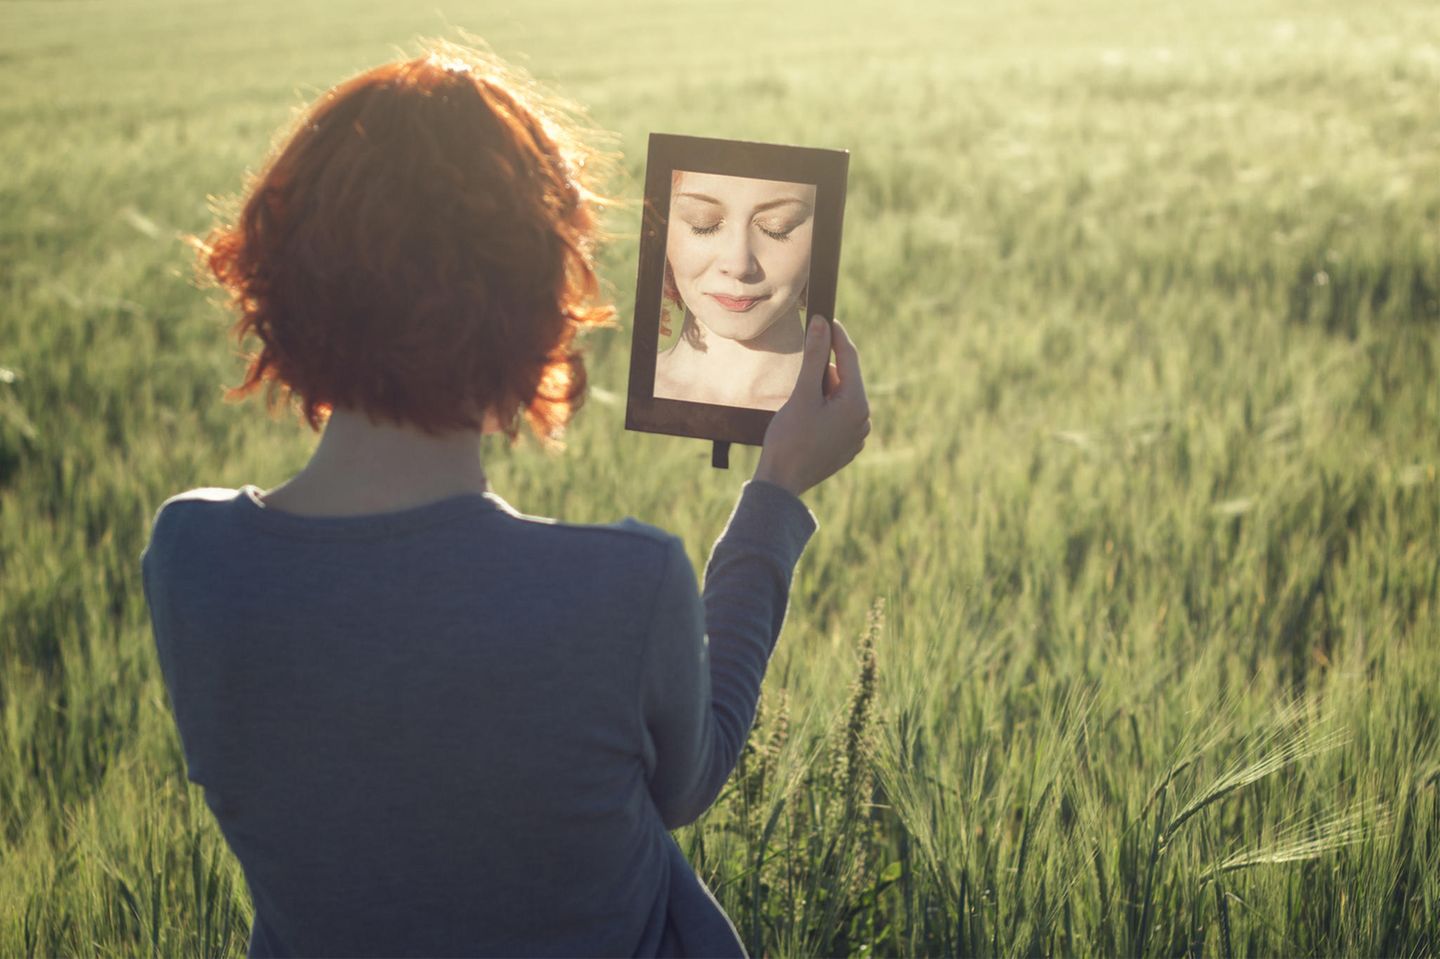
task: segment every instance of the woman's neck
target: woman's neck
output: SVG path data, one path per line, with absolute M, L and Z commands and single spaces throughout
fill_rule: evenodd
M 415 427 L 372 422 L 365 413 L 338 407 L 330 416 L 319 444 L 306 467 L 290 480 L 263 495 L 267 504 L 283 511 L 311 515 L 350 515 L 406 509 L 464 493 L 485 492 L 488 488 L 480 456 L 481 430 L 463 430 L 432 437 Z
M 745 341 L 727 339 L 708 332 L 687 309 L 681 335 L 676 348 L 677 371 L 687 382 L 706 385 L 708 392 L 721 399 L 702 400 L 745 406 L 755 397 L 788 397 L 793 387 L 804 345 L 804 329 L 798 321 L 776 321 L 759 337 Z

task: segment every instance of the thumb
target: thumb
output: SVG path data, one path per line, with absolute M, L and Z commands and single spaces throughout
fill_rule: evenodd
M 830 322 L 822 316 L 816 315 L 810 318 L 806 334 L 802 364 L 797 381 L 797 389 L 820 389 L 819 395 L 823 395 L 824 373 L 828 367 L 831 350 L 832 331 Z

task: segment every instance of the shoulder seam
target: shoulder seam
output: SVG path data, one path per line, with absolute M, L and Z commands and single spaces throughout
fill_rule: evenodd
M 225 503 L 232 502 L 241 494 L 241 490 L 219 487 L 200 487 L 173 495 L 161 503 L 160 510 L 173 504 L 190 503 Z
M 522 516 L 519 519 L 554 529 L 559 530 L 601 534 L 615 534 L 627 538 L 640 540 L 665 546 L 674 536 L 666 531 L 627 517 L 614 523 L 602 524 L 569 523 L 558 521 L 548 522 L 540 518 Z M 629 519 L 634 525 L 627 526 L 621 525 Z

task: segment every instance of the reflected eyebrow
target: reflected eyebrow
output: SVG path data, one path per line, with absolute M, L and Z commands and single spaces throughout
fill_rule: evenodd
M 809 209 L 811 205 L 798 197 L 785 197 L 760 204 L 754 208 L 754 213 L 762 212 L 782 205 L 793 204 L 799 205 Z M 676 195 L 681 198 L 689 198 L 719 206 L 725 206 L 721 201 L 711 196 L 699 193 L 687 192 Z

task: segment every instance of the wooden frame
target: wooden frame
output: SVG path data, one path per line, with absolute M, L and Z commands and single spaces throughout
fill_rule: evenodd
M 760 446 L 774 410 L 656 397 L 656 371 L 659 360 L 672 183 L 678 173 L 709 174 L 751 181 L 778 181 L 815 186 L 808 281 L 804 293 L 804 315 L 834 317 L 849 152 L 654 133 L 649 138 L 625 429 L 713 440 L 717 442 L 716 466 L 724 464 L 720 444 L 741 443 Z M 687 320 L 694 318 L 685 305 Z

